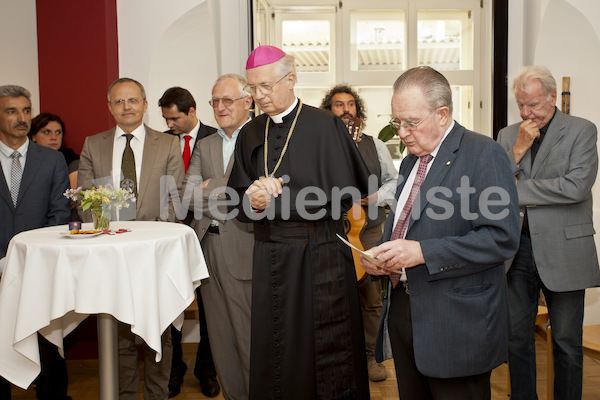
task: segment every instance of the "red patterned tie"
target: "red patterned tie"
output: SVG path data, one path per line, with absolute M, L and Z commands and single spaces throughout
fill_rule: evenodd
M 185 172 L 188 172 L 187 171 L 191 157 L 191 153 L 189 143 L 192 137 L 189 135 L 184 135 L 185 145 L 184 143 L 183 156 L 182 154 L 185 168 Z
M 399 238 L 404 238 L 408 225 L 413 204 L 419 192 L 426 175 L 428 163 L 434 158 L 430 154 L 420 157 L 420 163 L 408 198 L 397 221 L 396 225 L 389 240 L 395 240 Z M 401 274 L 391 274 L 390 279 L 394 289 L 401 279 Z

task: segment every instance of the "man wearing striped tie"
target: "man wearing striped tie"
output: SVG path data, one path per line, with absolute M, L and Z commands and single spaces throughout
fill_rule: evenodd
M 216 132 L 216 128 L 205 125 L 196 117 L 196 102 L 192 95 L 187 89 L 179 87 L 171 87 L 164 92 L 163 96 L 159 99 L 158 104 L 161 108 L 162 114 L 169 129 L 166 133 L 177 136 L 179 140 L 186 173 L 187 172 L 192 154 L 196 151 L 196 144 L 202 139 Z M 216 372 L 210 347 L 203 304 L 198 287 L 197 298 L 199 317 L 200 341 L 198 347 L 194 372 L 200 383 L 202 392 L 208 397 L 215 397 L 220 391 L 220 387 L 216 377 Z M 169 398 L 175 397 L 180 392 L 184 377 L 187 370 L 187 366 L 183 359 L 181 343 L 182 333 L 171 325 L 173 349 L 172 367 L 169 385 Z M 193 212 L 189 211 L 183 222 L 187 225 L 194 225 Z
M 388 289 L 382 312 L 375 353 L 378 362 L 393 355 L 400 397 L 404 400 L 441 400 L 490 399 L 490 372 L 507 358 L 508 332 L 507 287 L 503 262 L 516 253 L 519 235 L 519 213 L 515 182 L 506 152 L 490 138 L 465 129 L 452 118 L 452 91 L 446 77 L 430 67 L 418 67 L 407 71 L 395 82 L 391 105 L 393 117 L 390 122 L 410 153 L 401 163 L 396 200 L 387 219 L 381 244 L 368 251 L 378 261 L 374 264 L 361 255 L 361 263 L 370 275 L 390 275 Z
M 70 209 L 69 200 L 62 195 L 69 186 L 68 172 L 64 157 L 57 151 L 37 144 L 28 139 L 27 134 L 30 128 L 32 111 L 30 93 L 27 89 L 14 85 L 0 86 L 0 275 L 4 263 L 9 241 L 14 236 L 23 231 L 49 226 L 65 224 L 69 223 Z M 36 392 L 38 399 L 53 399 L 62 400 L 67 398 L 67 374 L 65 361 L 59 354 L 57 347 L 38 334 L 40 349 L 41 373 L 36 382 Z M 0 399 L 11 399 L 10 386 L 7 381 L 0 377 Z M 12 367 L 0 364 L 0 376 L 4 370 Z

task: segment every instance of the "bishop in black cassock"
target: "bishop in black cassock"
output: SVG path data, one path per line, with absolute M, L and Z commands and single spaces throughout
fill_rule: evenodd
M 246 222 L 254 219 L 255 235 L 253 274 L 250 380 L 250 399 L 369 399 L 369 391 L 362 325 L 356 278 L 351 252 L 335 235 L 344 236 L 343 214 L 334 212 L 336 207 L 343 212 L 351 208 L 352 200 L 348 194 L 338 201 L 332 194 L 338 188 L 355 187 L 362 196 L 368 195 L 368 170 L 340 119 L 330 112 L 302 104 L 294 95 L 295 72 L 288 56 L 258 66 L 251 53 L 247 67 L 249 89 L 258 105 L 266 112 L 245 125 L 241 132 L 236 146 L 234 167 L 228 185 L 237 191 L 241 198 L 252 199 L 251 188 L 257 189 L 277 166 L 273 179 L 286 176 L 279 195 L 271 200 L 268 209 L 244 212 L 240 204 L 237 218 Z M 308 218 L 299 211 L 298 194 L 308 187 L 318 188 L 324 195 L 320 200 L 314 195 L 306 196 L 316 204 L 305 207 L 308 213 L 320 216 Z M 261 45 L 253 54 L 264 48 L 278 49 Z

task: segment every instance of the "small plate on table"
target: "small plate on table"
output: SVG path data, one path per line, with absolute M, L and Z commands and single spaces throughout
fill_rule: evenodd
M 81 230 L 72 230 L 72 231 L 65 233 L 65 235 L 63 236 L 73 239 L 84 239 L 94 237 L 102 234 L 102 231 L 96 230 L 89 230 L 85 231 Z

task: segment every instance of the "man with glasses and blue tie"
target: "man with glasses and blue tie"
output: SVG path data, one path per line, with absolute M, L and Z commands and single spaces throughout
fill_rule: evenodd
M 294 57 L 273 46 L 259 46 L 250 55 L 246 65 L 247 91 L 264 113 L 245 125 L 241 131 L 236 145 L 234 166 L 228 183 L 242 201 L 237 218 L 243 222 L 253 222 L 255 240 L 253 262 L 250 379 L 250 399 L 369 399 L 369 390 L 364 339 L 355 271 L 350 250 L 335 235 L 345 236 L 343 215 L 355 201 L 370 194 L 368 186 L 369 172 L 341 119 L 330 112 L 305 105 L 294 93 L 296 78 Z M 340 196 L 333 196 L 337 189 L 351 189 L 356 195 L 354 200 L 350 192 Z
M 216 132 L 215 128 L 205 125 L 197 118 L 196 109 L 196 102 L 192 95 L 187 89 L 179 87 L 170 87 L 164 93 L 157 103 L 161 107 L 162 115 L 169 129 L 165 132 L 178 137 L 185 170 L 187 172 L 192 155 L 197 151 L 196 143 L 202 139 Z M 200 383 L 201 391 L 208 397 L 216 397 L 220 391 L 220 387 L 216 377 L 216 372 L 211 351 L 203 305 L 198 287 L 196 298 L 198 306 L 200 338 L 197 351 L 194 372 Z M 183 355 L 181 343 L 182 337 L 182 332 L 171 325 L 171 333 L 173 348 L 171 375 L 169 382 L 169 399 L 179 395 L 187 369 L 187 365 L 183 360 Z M 182 222 L 194 228 L 195 223 L 191 210 Z
M 506 152 L 490 138 L 465 129 L 452 118 L 452 92 L 446 77 L 429 67 L 417 67 L 407 71 L 395 81 L 391 104 L 393 118 L 390 122 L 410 153 L 401 163 L 396 200 L 387 219 L 381 244 L 369 250 L 370 255 L 378 260 L 373 264 L 361 255 L 361 262 L 368 274 L 389 276 L 388 290 L 384 301 L 376 345 L 377 362 L 393 357 L 400 397 L 404 400 L 472 400 L 491 399 L 490 376 L 492 369 L 504 362 L 508 353 L 508 312 L 506 279 L 503 262 L 514 254 L 518 246 L 518 202 L 514 179 Z

